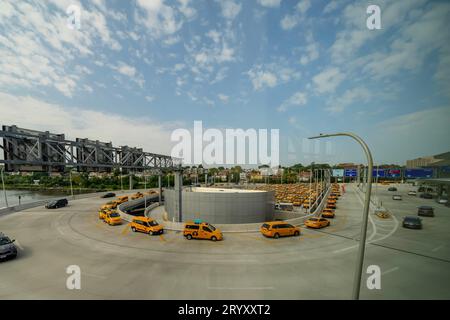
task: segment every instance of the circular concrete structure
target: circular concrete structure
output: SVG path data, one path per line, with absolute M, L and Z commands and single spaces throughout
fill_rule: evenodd
M 274 192 L 255 190 L 227 189 L 196 187 L 198 188 L 185 188 L 182 192 L 182 220 L 187 221 L 195 219 L 201 219 L 211 223 L 224 224 L 255 223 L 273 220 L 274 207 L 275 201 L 274 196 Z M 165 208 L 169 219 L 178 221 L 178 193 L 174 190 L 165 190 Z

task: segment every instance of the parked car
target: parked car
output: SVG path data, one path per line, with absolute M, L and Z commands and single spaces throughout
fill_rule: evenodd
M 418 188 L 418 192 L 425 192 L 426 191 L 425 187 L 422 186 Z
M 420 218 L 413 216 L 407 216 L 405 217 L 404 217 L 402 226 L 405 228 L 414 229 L 422 229 L 422 221 Z
M 389 186 L 388 191 L 393 191 L 391 192 L 397 191 L 397 188 L 395 187 L 390 187 Z
M 101 196 L 101 198 L 108 198 L 115 197 L 116 195 L 115 193 L 109 192 Z
M 162 225 L 161 225 L 155 220 L 151 218 L 138 216 L 140 217 L 134 217 L 130 225 L 132 231 L 135 232 L 141 232 L 146 233 L 150 235 L 159 235 L 164 233 L 164 230 Z
M 272 222 L 267 222 L 262 225 L 260 229 L 260 231 L 264 236 L 273 238 L 277 239 L 281 236 L 299 236 L 300 234 L 300 228 L 287 223 L 282 221 L 276 221 Z
M 188 240 L 195 239 L 206 239 L 214 241 L 223 240 L 223 236 L 221 231 L 209 223 L 199 220 L 192 221 L 186 222 L 184 229 L 183 234 Z
M 402 200 L 402 196 L 400 195 L 393 195 L 392 198 L 394 200 Z
M 418 215 L 421 216 L 434 217 L 434 208 L 430 206 L 421 206 L 419 207 L 418 208 Z
M 433 198 L 432 194 L 428 193 L 421 193 L 420 196 L 420 198 L 428 199 L 432 199 Z
M 306 220 L 305 223 L 304 223 L 306 227 L 311 228 L 315 228 L 317 229 L 326 227 L 330 225 L 330 221 L 324 218 L 317 218 L 313 217 Z
M 417 192 L 412 190 L 408 192 L 408 195 L 413 196 L 417 196 Z
M 0 231 L 0 260 L 1 260 L 9 258 L 16 258 L 17 256 L 17 249 L 15 245 L 14 244 L 15 240 L 14 239 L 12 240 L 8 237 L 2 233 Z
M 448 199 L 443 197 L 441 197 L 437 199 L 437 202 L 440 204 L 446 204 L 448 203 Z
M 68 204 L 68 200 L 64 198 L 65 199 L 60 199 L 51 201 L 46 204 L 45 207 L 45 208 L 50 209 L 54 209 L 67 206 Z

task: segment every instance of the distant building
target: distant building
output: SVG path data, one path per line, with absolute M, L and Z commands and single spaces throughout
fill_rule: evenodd
M 444 164 L 447 159 L 447 163 L 450 159 L 450 152 L 445 152 L 447 153 L 438 154 L 438 155 L 422 157 L 406 161 L 406 167 L 409 168 L 417 168 L 424 167 L 439 166 L 439 163 Z

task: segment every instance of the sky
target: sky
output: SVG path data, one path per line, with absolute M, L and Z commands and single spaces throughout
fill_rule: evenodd
M 178 128 L 192 129 L 195 121 L 202 121 L 204 128 L 280 129 L 280 161 L 282 165 L 316 162 L 365 162 L 362 150 L 355 142 L 343 137 L 311 142 L 307 137 L 323 133 L 349 131 L 358 134 L 368 143 L 376 163 L 404 164 L 406 160 L 450 151 L 450 1 L 403 0 L 391 1 L 252 0 L 192 1 L 188 0 L 82 1 L 63 0 L 29 1 L 1 0 L 0 8 L 0 124 L 67 134 L 67 138 L 88 138 L 120 145 L 143 147 L 145 151 L 168 154 L 175 143 L 170 140 L 171 133 Z M 371 14 L 366 11 L 369 5 L 379 5 L 382 29 L 368 29 L 366 21 Z M 79 8 L 79 28 L 68 25 L 70 5 Z

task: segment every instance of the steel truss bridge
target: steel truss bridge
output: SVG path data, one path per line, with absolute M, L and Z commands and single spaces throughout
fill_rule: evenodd
M 63 172 L 67 169 L 75 168 L 79 171 L 93 172 L 91 171 L 108 172 L 117 169 L 127 172 L 136 172 L 149 171 L 158 172 L 178 169 L 181 165 L 181 159 L 165 155 L 146 152 L 139 148 L 125 146 L 113 147 L 112 143 L 108 143 L 78 138 L 74 141 L 65 139 L 64 134 L 56 134 L 20 128 L 14 126 L 2 126 L 0 133 L 0 147 L 3 151 L 3 159 L 0 159 L 0 163 L 5 164 L 5 171 L 36 171 Z

